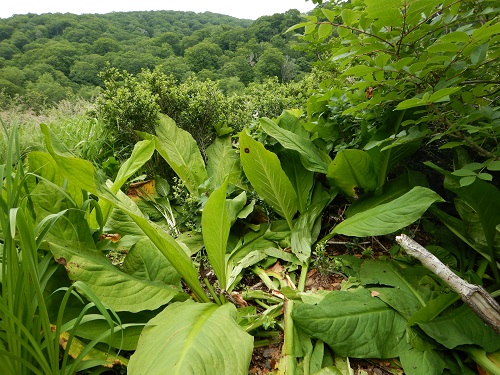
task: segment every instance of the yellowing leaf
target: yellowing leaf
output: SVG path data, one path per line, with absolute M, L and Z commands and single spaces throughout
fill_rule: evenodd
M 104 352 L 93 347 L 83 359 L 82 362 L 89 361 L 101 361 L 103 362 L 102 366 L 106 367 L 111 368 L 116 365 L 128 365 L 128 360 L 125 358 L 111 351 Z M 76 359 L 82 352 L 86 347 L 87 344 L 84 343 L 77 338 L 73 337 L 71 345 L 68 351 L 70 357 Z M 59 342 L 61 347 L 66 350 L 68 341 L 70 336 L 68 332 L 62 332 L 60 336 Z M 52 329 L 55 330 L 55 326 L 51 325 Z

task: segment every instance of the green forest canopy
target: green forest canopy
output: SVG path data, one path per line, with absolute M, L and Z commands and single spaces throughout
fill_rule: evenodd
M 310 69 L 310 60 L 301 52 L 292 47 L 296 40 L 293 33 L 285 34 L 286 29 L 302 21 L 300 11 L 292 9 L 284 13 L 261 17 L 255 21 L 238 19 L 220 14 L 169 11 L 125 12 L 77 15 L 69 14 L 16 15 L 0 21 L 0 97 L 26 96 L 51 103 L 76 95 L 91 99 L 95 94 L 96 87 L 103 84 L 99 74 L 108 62 L 112 66 L 135 75 L 142 70 L 158 68 L 182 82 L 195 72 L 200 79 L 226 80 L 226 84 L 239 87 L 274 76 L 285 82 L 299 78 Z

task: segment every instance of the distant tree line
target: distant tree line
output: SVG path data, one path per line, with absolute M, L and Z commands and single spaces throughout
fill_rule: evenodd
M 312 59 L 296 47 L 299 42 L 294 33 L 285 33 L 286 29 L 302 21 L 299 10 L 289 11 L 259 18 L 255 21 L 239 19 L 219 14 L 167 11 L 135 12 L 78 15 L 70 14 L 16 15 L 6 19 L 0 19 L 0 105 L 6 107 L 13 98 L 31 103 L 49 104 L 74 96 L 90 99 L 96 95 L 99 87 L 103 87 L 104 83 L 99 73 L 108 65 L 131 74 L 138 74 L 144 69 L 156 69 L 167 75 L 172 75 L 178 82 L 184 82 L 195 73 L 200 80 L 218 81 L 221 89 L 227 94 L 241 91 L 251 83 L 264 81 L 272 77 L 277 77 L 279 82 L 285 83 L 300 80 L 310 69 Z

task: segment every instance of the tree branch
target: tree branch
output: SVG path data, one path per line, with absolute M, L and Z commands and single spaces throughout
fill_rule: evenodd
M 420 261 L 424 266 L 435 274 L 440 278 L 454 291 L 459 294 L 462 300 L 486 323 L 497 333 L 500 334 L 500 306 L 493 297 L 491 297 L 485 289 L 480 286 L 468 283 L 455 274 L 436 257 L 419 244 L 407 236 L 403 234 L 396 237 L 396 240 L 407 253 Z

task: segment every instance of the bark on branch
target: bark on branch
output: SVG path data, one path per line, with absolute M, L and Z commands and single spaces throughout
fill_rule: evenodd
M 480 286 L 469 283 L 462 279 L 454 273 L 436 257 L 419 244 L 407 236 L 403 234 L 396 237 L 396 240 L 408 254 L 419 260 L 424 266 L 435 274 L 440 278 L 453 290 L 460 295 L 463 301 L 486 323 L 497 333 L 500 334 L 500 306 L 493 297 L 491 297 L 485 289 Z

